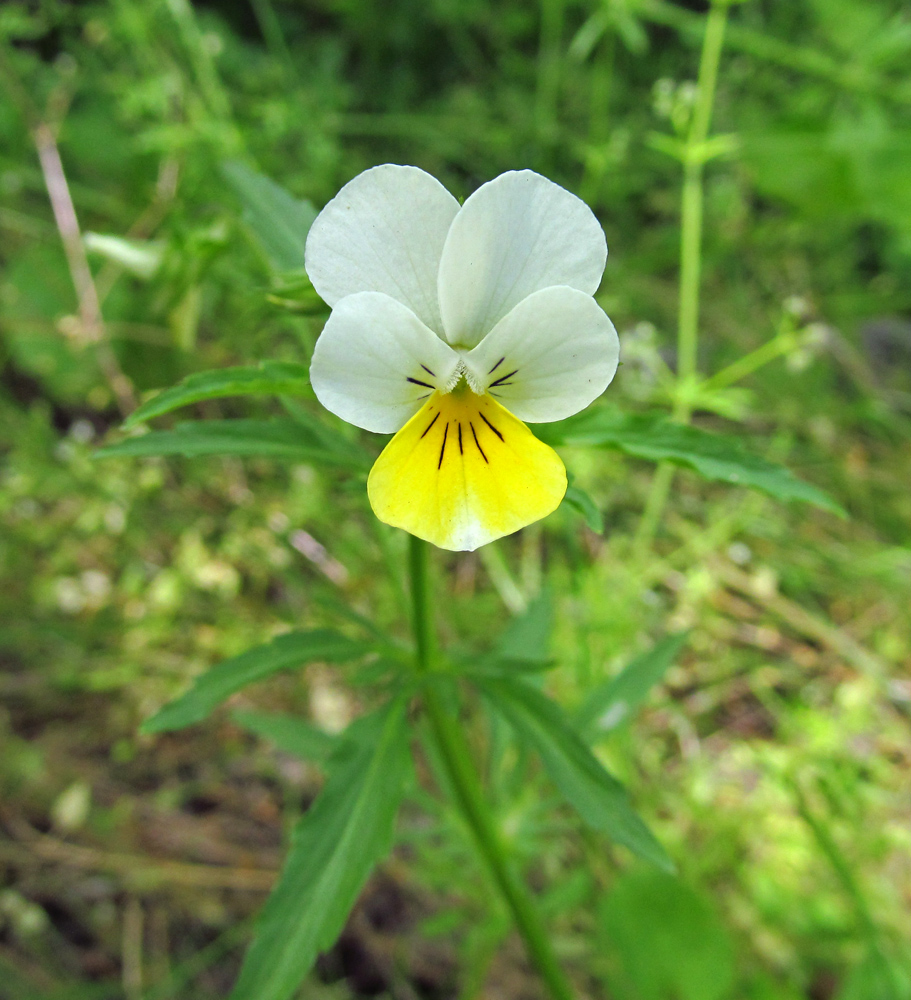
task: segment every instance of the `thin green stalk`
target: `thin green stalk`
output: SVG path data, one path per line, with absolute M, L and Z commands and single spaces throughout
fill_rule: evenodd
M 728 8 L 726 0 L 713 3 L 707 23 L 699 70 L 697 97 L 686 141 L 681 224 L 681 261 L 678 318 L 678 352 L 677 375 L 678 383 L 685 386 L 692 383 L 697 375 L 697 362 L 702 233 L 704 205 L 703 175 L 705 162 L 698 152 L 708 138 Z M 690 415 L 689 394 L 684 393 L 675 406 L 675 417 L 685 421 Z
M 295 72 L 294 63 L 283 33 L 280 23 L 273 6 L 271 0 L 250 0 L 255 16 L 267 45 L 273 57 L 283 64 L 290 80 L 294 78 Z
M 528 605 L 528 600 L 511 573 L 502 552 L 496 543 L 483 546 L 479 551 L 479 558 L 494 587 L 507 609 L 513 614 L 520 614 L 526 612 Z
M 891 103 L 906 104 L 911 102 L 911 87 L 899 85 L 884 75 L 875 75 L 851 61 L 839 60 L 809 46 L 798 45 L 773 37 L 767 33 L 733 24 L 726 33 L 729 47 L 773 64 L 828 81 L 850 92 L 875 94 Z M 703 39 L 706 16 L 666 0 L 642 0 L 638 11 L 644 19 L 674 28 L 686 39 Z
M 453 789 L 457 803 L 474 838 L 477 849 L 504 899 L 524 941 L 530 957 L 555 1000 L 573 1000 L 574 994 L 556 959 L 532 898 L 512 869 L 471 758 L 470 750 L 461 729 L 448 712 L 436 689 L 427 684 L 423 697 L 431 729 Z M 434 670 L 434 643 L 427 574 L 427 544 L 412 536 L 410 540 L 409 558 L 417 670 L 426 675 Z
M 633 545 L 633 554 L 634 562 L 639 563 L 645 558 L 656 535 L 670 491 L 675 471 L 673 464 L 669 462 L 662 462 L 654 472 L 645 506 L 637 530 Z
M 799 814 L 809 827 L 824 855 L 828 861 L 852 904 L 858 926 L 871 945 L 878 946 L 879 933 L 867 901 L 847 861 L 841 852 L 825 823 L 819 820 L 812 810 L 803 789 L 797 781 L 793 779 L 789 782 L 795 797 Z
M 793 349 L 796 341 L 794 333 L 791 329 L 786 329 L 748 354 L 740 358 L 702 383 L 701 389 L 708 392 L 725 388 L 738 382 L 760 368 Z
M 564 0 L 541 0 L 541 19 L 535 111 L 535 123 L 539 139 L 549 146 L 555 141 L 561 69 L 561 41 L 564 19 Z
M 719 64 L 728 12 L 728 0 L 715 0 L 707 20 L 700 61 L 696 103 L 692 114 L 683 154 L 684 170 L 681 204 L 680 275 L 679 281 L 676 388 L 673 417 L 684 423 L 688 422 L 692 411 L 693 391 L 698 379 L 698 343 L 704 191 L 703 187 L 704 161 L 702 150 L 708 136 L 715 96 Z M 655 471 L 645 509 L 634 542 L 634 551 L 637 557 L 643 556 L 651 547 L 669 495 L 674 473 L 673 466 L 664 463 Z
M 412 603 L 412 625 L 415 638 L 417 667 L 419 672 L 427 673 L 433 670 L 434 648 L 434 639 L 428 580 L 428 565 L 426 543 L 412 535 L 409 535 L 409 551 L 408 556 Z

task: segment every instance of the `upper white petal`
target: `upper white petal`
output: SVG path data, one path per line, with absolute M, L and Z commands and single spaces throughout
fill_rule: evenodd
M 437 278 L 442 250 L 449 228 L 459 209 L 459 203 L 434 177 L 416 167 L 387 164 L 366 170 L 354 178 L 324 207 L 308 233 L 305 256 L 306 271 L 317 292 L 332 307 L 345 296 L 364 291 L 380 291 L 408 306 L 430 329 L 443 333 L 437 294 Z
M 446 390 L 460 364 L 459 356 L 408 308 L 389 296 L 376 292 L 363 292 L 340 299 L 316 343 L 310 370 L 311 383 L 318 398 L 325 407 L 348 422 L 371 431 L 386 433 L 397 431 L 417 412 L 435 388 Z
M 477 391 L 487 391 L 518 418 L 531 422 L 548 422 L 565 418 L 583 409 L 604 391 L 616 372 L 619 358 L 619 340 L 613 324 L 591 296 L 568 286 L 557 286 L 533 293 L 512 309 L 480 344 L 462 358 Z
M 441 256 L 439 278 L 439 296 L 444 332 L 448 342 L 467 348 L 476 345 L 511 309 L 533 292 L 555 285 L 567 285 L 592 295 L 599 285 L 607 257 L 606 241 L 600 224 L 585 203 L 560 186 L 529 170 L 505 173 L 481 187 L 469 197 L 451 225 Z

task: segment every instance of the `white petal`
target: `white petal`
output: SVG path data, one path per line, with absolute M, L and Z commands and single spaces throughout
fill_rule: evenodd
M 332 307 L 345 296 L 364 291 L 380 291 L 408 306 L 430 329 L 443 333 L 437 294 L 437 278 L 441 254 L 448 230 L 459 209 L 459 203 L 434 177 L 415 167 L 386 164 L 365 170 L 342 188 L 317 217 L 308 234 L 305 259 L 307 273 L 319 295 Z
M 458 355 L 408 308 L 389 296 L 375 292 L 363 292 L 343 298 L 337 303 L 316 344 L 310 370 L 311 383 L 318 398 L 325 407 L 348 422 L 374 432 L 391 433 L 402 427 L 421 407 L 434 390 L 447 388 L 460 364 Z
M 557 286 L 531 294 L 506 315 L 482 342 L 463 358 L 476 391 L 486 391 L 522 421 L 547 422 L 565 418 L 583 409 L 602 393 L 615 374 L 619 358 L 619 340 L 613 324 L 591 296 L 567 286 Z
M 440 263 L 439 296 L 445 335 L 450 344 L 472 348 L 519 302 L 535 291 L 555 285 L 567 285 L 592 295 L 599 285 L 607 257 L 607 247 L 601 226 L 585 203 L 561 187 L 530 170 L 506 173 L 479 188 L 465 203 L 448 232 Z

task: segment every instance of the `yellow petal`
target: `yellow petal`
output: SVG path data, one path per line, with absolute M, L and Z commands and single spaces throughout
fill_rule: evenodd
M 489 396 L 475 394 L 464 383 L 448 394 L 434 393 L 420 411 L 394 436 L 377 460 L 368 479 L 368 496 L 378 519 L 405 530 L 444 549 L 470 551 L 548 515 L 561 503 L 567 484 L 565 469 L 559 456 L 510 413 Z

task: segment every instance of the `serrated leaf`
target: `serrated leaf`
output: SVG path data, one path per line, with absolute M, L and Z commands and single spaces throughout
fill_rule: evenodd
M 668 871 L 673 870 L 673 864 L 661 845 L 632 807 L 626 790 L 607 770 L 584 744 L 558 706 L 538 690 L 519 680 L 483 677 L 474 679 L 479 688 L 513 727 L 538 753 L 551 779 L 567 800 L 587 823 L 648 861 Z
M 580 731 L 588 734 L 601 733 L 614 729 L 629 719 L 645 700 L 650 690 L 659 683 L 685 644 L 688 634 L 684 632 L 666 637 L 649 651 L 634 659 L 617 675 L 594 689 L 573 715 Z
M 279 751 L 305 760 L 323 764 L 338 744 L 338 737 L 317 728 L 297 716 L 289 715 L 238 710 L 231 713 L 232 720 L 245 729 L 273 743 Z
M 170 431 L 155 431 L 102 448 L 95 453 L 97 457 L 140 457 L 178 455 L 189 457 L 224 455 L 259 456 L 358 469 L 368 468 L 371 460 L 360 449 L 345 443 L 345 448 L 329 449 L 322 438 L 318 438 L 297 420 L 289 419 L 256 420 L 252 419 L 230 419 L 181 423 Z
M 204 400 L 231 396 L 252 395 L 303 395 L 309 391 L 309 373 L 306 366 L 287 362 L 265 362 L 257 366 L 239 366 L 197 373 L 189 376 L 177 385 L 166 389 L 139 407 L 124 422 L 124 428 L 129 429 L 140 423 L 182 407 Z
M 358 658 L 371 650 L 371 645 L 353 640 L 335 631 L 323 629 L 288 633 L 218 664 L 198 677 L 189 691 L 163 708 L 141 726 L 142 733 L 155 733 L 182 728 L 204 719 L 220 704 L 236 691 L 280 671 L 291 669 L 312 661 L 344 662 Z
M 230 161 L 222 164 L 222 172 L 242 203 L 244 221 L 250 229 L 273 269 L 279 273 L 303 269 L 307 234 L 318 213 L 312 202 L 297 199 L 275 182 L 237 161 Z
M 317 955 L 333 944 L 374 865 L 390 850 L 395 819 L 410 771 L 409 737 L 404 702 L 399 701 L 353 725 L 329 763 L 329 779 L 312 808 L 298 822 L 282 873 L 257 923 L 257 930 L 230 1000 L 288 1000 L 316 960 Z
M 813 504 L 842 516 L 846 516 L 842 507 L 824 491 L 795 477 L 788 469 L 747 451 L 737 439 L 707 432 L 695 427 L 675 423 L 658 414 L 631 415 L 601 406 L 561 422 L 536 426 L 535 433 L 548 444 L 617 448 L 633 456 L 656 461 L 667 461 L 690 467 L 705 478 L 761 490 L 780 500 L 794 500 Z
M 569 508 L 581 515 L 589 529 L 597 534 L 604 534 L 604 522 L 602 513 L 591 497 L 584 491 L 577 487 L 570 485 L 567 489 L 561 505 Z

